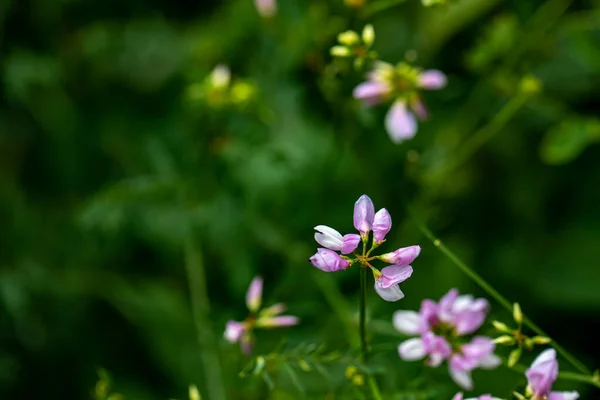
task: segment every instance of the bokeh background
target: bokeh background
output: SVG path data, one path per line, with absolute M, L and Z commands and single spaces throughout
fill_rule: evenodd
M 3 0 L 0 4 L 0 74 L 0 398 L 91 399 L 99 367 L 110 372 L 114 390 L 129 399 L 186 398 L 188 385 L 194 382 L 205 396 L 215 385 L 224 387 L 230 399 L 357 398 L 343 372 L 348 361 L 325 364 L 326 374 L 286 366 L 272 370 L 277 388 L 271 392 L 261 377 L 241 379 L 237 374 L 250 361 L 221 337 L 226 320 L 245 318 L 244 291 L 254 275 L 265 278 L 265 303 L 284 302 L 303 320 L 299 327 L 259 332 L 256 353 L 264 355 L 283 343 L 284 352 L 304 343 L 323 345 L 329 351 L 345 352 L 356 343 L 358 272 L 354 269 L 334 274 L 319 272 L 306 261 L 314 252 L 313 227 L 322 223 L 350 233 L 353 202 L 364 193 L 390 211 L 395 225 L 383 250 L 419 243 L 423 249 L 412 278 L 402 286 L 407 298 L 396 304 L 385 303 L 370 290 L 368 307 L 373 345 L 382 350 L 373 355 L 381 388 L 393 399 L 444 399 L 458 391 L 443 368 L 436 370 L 398 360 L 395 347 L 403 338 L 390 327 L 393 310 L 418 308 L 422 298 L 438 298 L 452 287 L 481 296 L 485 295 L 422 235 L 405 211 L 405 201 L 461 257 L 590 368 L 600 367 L 600 265 L 600 146 L 593 143 L 600 139 L 600 2 L 589 0 L 449 0 L 447 6 L 424 8 L 419 1 L 365 0 L 364 7 L 351 7 L 342 0 L 280 0 L 277 16 L 261 18 L 250 0 L 164 1 Z M 352 88 L 364 78 L 345 61 L 332 62 L 329 51 L 340 31 L 361 28 L 371 21 L 377 34 L 374 48 L 383 60 L 395 63 L 407 57 L 419 66 L 444 70 L 450 80 L 446 89 L 424 95 L 432 115 L 412 141 L 394 146 L 383 129 L 384 107 L 366 110 L 351 98 Z M 237 104 L 214 102 L 200 90 L 217 64 L 229 65 L 233 78 L 254 88 L 250 96 Z M 509 399 L 511 391 L 525 389 L 522 374 L 500 368 L 495 372 L 476 372 L 476 393 L 491 392 Z M 199 297 L 200 335 L 195 333 L 186 268 L 210 300 Z M 564 380 L 556 387 L 580 390 L 583 399 L 598 399 L 600 391 Z M 522 78 L 533 74 L 544 86 L 539 94 L 523 94 Z M 510 315 L 493 302 L 492 317 L 509 322 Z M 521 365 L 528 365 L 536 353 L 524 353 Z M 562 359 L 563 370 L 574 370 Z

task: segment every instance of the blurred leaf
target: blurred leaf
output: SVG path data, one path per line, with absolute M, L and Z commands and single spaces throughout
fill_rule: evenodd
M 590 118 L 571 117 L 551 128 L 547 133 L 542 142 L 540 150 L 540 156 L 544 162 L 555 165 L 568 163 L 577 157 L 585 148 L 589 144 L 600 139 L 600 119 Z

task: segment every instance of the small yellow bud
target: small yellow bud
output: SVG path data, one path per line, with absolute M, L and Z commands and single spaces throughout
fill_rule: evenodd
M 236 103 L 243 103 L 247 101 L 253 97 L 256 92 L 254 85 L 246 82 L 236 82 L 231 89 L 231 96 L 232 100 Z
M 509 354 L 509 356 L 507 362 L 508 367 L 512 368 L 519 360 L 522 352 L 521 348 L 519 348 L 514 350 Z
M 551 338 L 542 336 L 535 336 L 531 338 L 532 342 L 537 345 L 542 345 L 550 343 L 552 340 Z
M 542 89 L 542 82 L 538 79 L 532 75 L 527 75 L 522 78 L 519 85 L 520 87 L 520 91 L 525 94 L 535 94 L 539 93 Z
M 492 323 L 495 329 L 501 332 L 507 333 L 511 332 L 510 328 L 505 324 L 499 321 L 492 321 Z
M 523 343 L 526 349 L 531 350 L 533 349 L 534 345 L 534 344 L 531 338 L 525 338 L 524 342 Z
M 190 385 L 189 388 L 189 399 L 192 400 L 201 400 L 201 396 L 198 389 L 196 385 Z
M 349 48 L 344 46 L 337 45 L 333 46 L 330 50 L 330 54 L 333 56 L 338 57 L 345 57 L 350 56 L 351 52 Z
M 512 336 L 504 335 L 494 339 L 493 341 L 495 344 L 506 345 L 511 345 L 511 346 L 515 344 L 515 340 Z
M 375 39 L 375 34 L 373 26 L 374 25 L 368 24 L 363 28 L 362 35 L 362 40 L 364 44 L 368 47 L 370 47 L 373 43 Z
M 360 42 L 360 40 L 359 35 L 355 32 L 350 30 L 340 33 L 338 36 L 338 42 L 346 46 L 352 46 Z
M 357 386 L 363 386 L 364 384 L 364 376 L 360 374 L 356 374 L 358 375 L 354 375 L 352 379 L 352 383 Z
M 513 308 L 513 317 L 516 322 L 520 325 L 523 323 L 523 314 L 520 306 L 518 303 L 514 303 Z
M 347 379 L 350 379 L 358 373 L 358 368 L 352 365 L 350 365 L 346 368 L 345 373 L 345 375 Z
M 298 364 L 303 371 L 308 372 L 312 370 L 312 369 L 308 363 L 303 359 L 299 359 L 298 362 Z

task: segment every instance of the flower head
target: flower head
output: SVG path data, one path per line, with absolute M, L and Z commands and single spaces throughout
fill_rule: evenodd
M 374 68 L 368 75 L 368 80 L 358 85 L 354 90 L 354 97 L 362 102 L 367 106 L 373 106 L 390 100 L 392 104 L 385 118 L 385 127 L 392 141 L 398 143 L 413 138 L 417 131 L 417 118 L 426 119 L 428 114 L 419 94 L 421 90 L 435 90 L 443 88 L 447 82 L 445 74 L 438 70 L 422 70 L 405 63 L 400 63 L 395 66 L 382 62 L 374 63 Z
M 390 230 L 392 225 L 391 214 L 384 208 L 376 212 L 372 200 L 366 195 L 362 195 L 354 204 L 353 224 L 360 234 L 349 234 L 343 235 L 336 230 L 324 225 L 315 226 L 315 239 L 322 247 L 309 260 L 314 266 L 326 272 L 333 272 L 349 268 L 354 263 L 359 263 L 363 269 L 370 268 L 375 279 L 374 287 L 379 296 L 388 301 L 397 301 L 405 296 L 399 288 L 399 284 L 411 276 L 413 269 L 409 264 L 417 257 L 420 251 L 420 246 L 399 249 L 392 253 L 388 253 L 382 256 L 371 256 L 371 252 L 385 242 L 385 237 Z M 393 265 L 385 267 L 380 271 L 369 263 L 377 258 Z M 355 250 L 362 241 L 363 245 L 362 254 L 356 254 Z M 371 245 L 371 249 L 367 251 L 371 231 L 373 232 Z M 353 252 L 352 256 L 340 256 L 337 251 L 345 255 Z
M 255 277 L 250 284 L 246 296 L 246 304 L 250 312 L 250 314 L 246 320 L 242 322 L 231 320 L 226 323 L 224 337 L 228 342 L 233 343 L 239 342 L 243 353 L 249 355 L 252 351 L 254 343 L 254 336 L 253 332 L 255 328 L 268 328 L 292 326 L 299 323 L 298 317 L 286 315 L 278 315 L 286 311 L 286 305 L 279 303 L 261 310 L 261 304 L 263 284 L 263 280 L 259 277 Z
M 399 349 L 399 356 L 406 360 L 415 360 L 427 357 L 426 364 L 433 367 L 439 366 L 443 361 L 447 360 L 451 377 L 462 387 L 468 389 L 472 389 L 471 370 L 478 368 L 496 368 L 501 360 L 493 354 L 495 345 L 491 338 L 479 336 L 466 343 L 461 340 L 462 336 L 473 332 L 482 324 L 487 312 L 487 302 L 482 299 L 476 299 L 468 295 L 460 296 L 457 290 L 453 289 L 437 303 L 428 299 L 423 300 L 419 312 L 409 311 L 396 311 L 393 317 L 393 325 L 398 331 L 410 335 L 418 335 L 417 338 L 410 339 L 400 344 Z
M 579 393 L 575 391 L 567 392 L 551 392 L 552 386 L 558 375 L 558 362 L 556 359 L 556 351 L 553 349 L 548 349 L 539 354 L 525 374 L 528 381 L 528 390 L 532 395 L 531 400 L 574 400 L 579 398 Z

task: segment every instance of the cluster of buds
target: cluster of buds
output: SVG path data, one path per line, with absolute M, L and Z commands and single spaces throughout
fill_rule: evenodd
M 420 94 L 420 90 L 436 90 L 444 87 L 447 80 L 445 74 L 438 70 L 423 70 L 403 62 L 395 66 L 381 61 L 376 61 L 373 70 L 368 73 L 368 80 L 358 85 L 354 90 L 354 97 L 370 107 L 383 103 L 392 103 L 385 119 L 386 130 L 393 142 L 398 143 L 413 138 L 417 131 L 417 118 L 424 120 L 429 116 Z
M 465 343 L 462 337 L 474 333 L 484 322 L 489 306 L 485 299 L 476 299 L 469 295 L 459 295 L 458 290 L 452 289 L 437 302 L 429 299 L 424 299 L 419 312 L 409 311 L 397 311 L 393 317 L 393 325 L 400 332 L 409 335 L 418 335 L 418 337 L 407 340 L 399 345 L 398 351 L 401 358 L 407 361 L 419 360 L 425 358 L 427 366 L 438 367 L 447 359 L 450 376 L 460 386 L 466 389 L 472 389 L 471 371 L 477 368 L 491 369 L 497 367 L 501 361 L 494 353 L 495 345 L 490 337 L 476 336 L 469 341 Z
M 354 66 L 358 69 L 362 67 L 366 60 L 373 60 L 378 56 L 374 51 L 370 50 L 375 40 L 375 34 L 373 26 L 369 24 L 363 28 L 361 35 L 354 31 L 350 30 L 340 33 L 337 38 L 338 44 L 332 47 L 330 50 L 331 55 L 335 57 L 354 58 Z
M 263 280 L 259 277 L 255 277 L 252 281 L 248 289 L 246 296 L 246 304 L 250 314 L 244 321 L 240 322 L 231 320 L 227 322 L 224 334 L 225 339 L 231 343 L 239 342 L 242 350 L 245 354 L 250 355 L 254 344 L 254 328 L 270 328 L 292 326 L 299 323 L 298 317 L 286 315 L 278 315 L 286 310 L 286 306 L 282 303 L 276 304 L 261 310 L 263 284 Z
M 398 301 L 405 296 L 398 285 L 410 277 L 413 270 L 410 264 L 420 253 L 420 246 L 411 246 L 378 256 L 372 256 L 371 252 L 385 242 L 385 237 L 392 227 L 391 215 L 384 207 L 375 213 L 373 201 L 366 195 L 362 195 L 355 204 L 353 221 L 354 226 L 360 234 L 352 234 L 342 235 L 335 229 L 322 225 L 316 226 L 315 240 L 322 246 L 309 260 L 314 266 L 325 272 L 332 272 L 344 270 L 356 263 L 362 268 L 368 268 L 372 271 L 375 281 L 374 287 L 379 296 L 389 302 Z M 393 265 L 385 267 L 380 271 L 370 264 L 374 260 L 380 260 Z M 367 247 L 371 231 L 373 239 L 370 248 L 367 252 Z M 362 252 L 358 254 L 354 252 L 362 241 Z M 346 255 L 351 254 L 354 258 Z
M 192 100 L 201 100 L 206 102 L 209 106 L 217 109 L 232 106 L 243 107 L 249 104 L 256 97 L 257 91 L 255 85 L 245 80 L 239 79 L 232 81 L 230 69 L 224 65 L 217 65 L 212 71 L 209 76 L 206 77 L 203 82 L 191 84 L 188 88 L 188 97 Z
M 514 329 L 499 321 L 493 321 L 492 323 L 497 330 L 504 334 L 494 339 L 494 343 L 501 345 L 513 346 L 517 346 L 509 355 L 507 363 L 508 367 L 513 367 L 520 359 L 523 349 L 532 350 L 535 345 L 545 345 L 551 342 L 550 338 L 542 336 L 537 336 L 529 337 L 523 334 L 523 325 L 524 317 L 521 308 L 518 303 L 514 303 L 513 308 L 513 318 L 517 325 Z
M 357 367 L 353 365 L 349 365 L 346 369 L 345 372 L 345 376 L 353 385 L 358 386 L 363 386 L 365 380 L 364 376 Z

